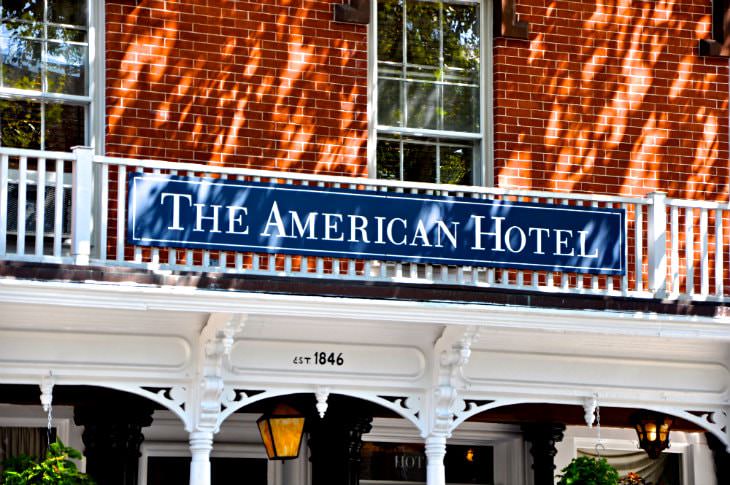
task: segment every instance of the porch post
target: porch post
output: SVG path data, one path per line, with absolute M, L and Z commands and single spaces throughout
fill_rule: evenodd
M 444 459 L 446 452 L 446 436 L 442 435 L 431 435 L 426 439 L 425 446 L 425 452 L 427 459 L 427 485 L 445 485 L 445 472 Z
M 192 458 L 190 468 L 190 485 L 210 485 L 211 481 L 211 475 L 210 456 L 213 446 L 213 433 L 206 431 L 196 431 L 190 433 L 190 437 L 189 441 Z
M 525 440 L 531 442 L 530 452 L 533 458 L 534 485 L 553 485 L 556 468 L 554 458 L 557 453 L 555 444 L 561 441 L 564 436 L 565 424 L 559 423 L 535 423 L 522 426 Z
M 93 148 L 77 146 L 72 148 L 75 158 L 73 165 L 72 180 L 72 239 L 71 250 L 75 265 L 88 265 L 91 251 L 92 214 L 93 194 Z

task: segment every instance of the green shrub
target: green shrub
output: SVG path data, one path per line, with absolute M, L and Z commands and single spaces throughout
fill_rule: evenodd
M 28 456 L 22 456 L 9 459 L 2 463 L 5 469 L 0 477 L 0 485 L 33 485 L 37 484 L 48 485 L 94 485 L 93 480 L 87 475 L 79 472 L 75 464 L 71 459 L 82 459 L 81 453 L 71 447 L 67 447 L 58 440 L 51 444 L 44 460 L 39 462 Z
M 579 457 L 572 460 L 562 471 L 558 485 L 617 485 L 619 478 L 618 472 L 607 462 L 605 458 L 597 459 L 589 457 Z

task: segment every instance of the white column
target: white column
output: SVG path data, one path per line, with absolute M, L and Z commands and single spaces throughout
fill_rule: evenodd
M 445 485 L 445 474 L 444 459 L 446 452 L 446 437 L 442 435 L 431 435 L 426 439 L 425 446 L 425 452 L 427 459 L 427 485 Z
M 213 445 L 213 433 L 205 431 L 197 431 L 190 433 L 190 448 L 192 456 L 190 470 L 190 485 L 211 485 L 210 455 Z
M 72 180 L 72 239 L 71 250 L 75 265 L 89 265 L 91 250 L 93 187 L 93 148 L 76 146 L 72 148 L 75 158 L 73 165 Z

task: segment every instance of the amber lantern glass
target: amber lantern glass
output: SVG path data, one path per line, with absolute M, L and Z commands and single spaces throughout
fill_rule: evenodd
M 263 415 L 256 421 L 269 459 L 274 460 L 281 460 L 294 459 L 298 457 L 304 426 L 304 417 L 294 409 L 284 404 L 280 404 L 272 411 Z
M 666 415 L 657 412 L 645 411 L 641 411 L 631 415 L 631 421 L 637 432 L 639 440 L 639 446 L 653 459 L 658 458 L 663 450 L 669 448 L 670 442 L 669 438 L 672 419 Z

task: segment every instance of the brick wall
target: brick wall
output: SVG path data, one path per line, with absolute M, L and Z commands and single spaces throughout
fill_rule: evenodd
M 530 22 L 530 41 L 498 39 L 495 44 L 495 96 L 496 184 L 509 187 L 637 195 L 661 189 L 676 197 L 727 199 L 728 171 L 728 59 L 699 57 L 698 39 L 711 37 L 711 2 L 707 0 L 618 1 L 516 0 L 520 20 Z
M 123 0 L 106 2 L 107 155 L 140 157 L 235 166 L 344 175 L 364 174 L 366 167 L 367 123 L 367 44 L 366 27 L 332 22 L 334 0 L 269 0 L 264 2 L 228 0 Z
M 495 118 L 495 182 L 502 187 L 639 195 L 661 189 L 676 197 L 727 199 L 728 171 L 728 60 L 698 56 L 698 39 L 710 37 L 710 0 L 621 1 L 515 0 L 519 17 L 530 24 L 530 40 L 497 39 L 494 46 Z M 269 2 L 194 0 L 168 1 L 126 0 L 107 3 L 107 154 L 333 174 L 364 175 L 367 171 L 367 48 L 366 27 L 332 22 L 332 6 L 344 0 L 276 0 Z

